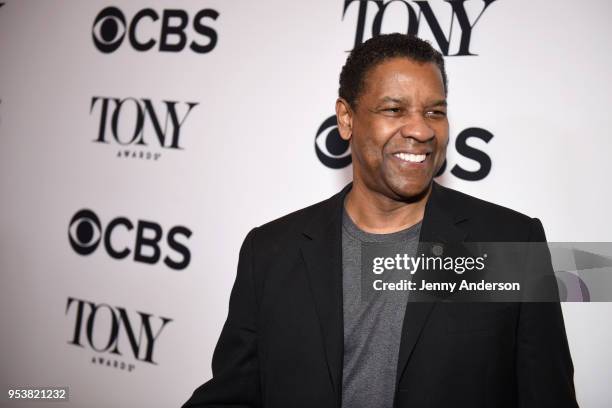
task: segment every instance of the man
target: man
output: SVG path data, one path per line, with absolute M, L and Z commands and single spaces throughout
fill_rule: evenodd
M 415 37 L 393 34 L 376 37 L 353 49 L 342 71 L 336 111 L 341 138 L 350 141 L 353 164 L 353 181 L 334 197 L 251 230 L 241 248 L 236 281 L 231 295 L 229 314 L 213 356 L 213 378 L 196 390 L 184 407 L 432 407 L 534 407 L 576 407 L 572 365 L 559 303 L 479 303 L 407 302 L 406 295 L 368 297 L 368 301 L 360 301 L 360 270 L 363 245 L 369 243 L 396 245 L 414 253 L 418 242 L 500 242 L 545 241 L 540 221 L 440 186 L 432 180 L 445 160 L 448 135 L 446 75 L 442 56 L 427 43 Z

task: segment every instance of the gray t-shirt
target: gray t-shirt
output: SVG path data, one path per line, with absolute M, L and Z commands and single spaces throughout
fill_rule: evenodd
M 381 243 L 392 246 L 397 245 L 398 250 L 411 256 L 416 254 L 421 226 L 421 222 L 402 231 L 388 234 L 373 234 L 360 230 L 351 219 L 345 210 L 343 214 L 343 231 L 342 238 L 343 260 L 343 291 L 344 345 L 342 403 L 342 408 L 391 408 L 393 404 L 399 348 L 404 314 L 409 291 L 373 291 L 362 301 L 362 274 L 361 261 L 362 243 Z M 399 280 L 397 276 L 387 275 L 385 280 Z

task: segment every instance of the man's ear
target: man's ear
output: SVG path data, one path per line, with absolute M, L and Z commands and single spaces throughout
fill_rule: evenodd
M 338 98 L 335 106 L 338 128 L 340 135 L 343 140 L 350 141 L 352 134 L 352 121 L 353 113 L 350 106 L 348 102 L 342 98 Z

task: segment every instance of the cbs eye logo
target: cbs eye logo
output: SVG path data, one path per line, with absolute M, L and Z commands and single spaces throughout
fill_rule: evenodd
M 85 209 L 77 212 L 71 219 L 69 229 L 69 241 L 74 251 L 81 255 L 88 255 L 94 252 L 100 243 L 101 237 L 101 224 L 96 214 L 89 210 Z
M 334 169 L 340 169 L 348 166 L 351 162 L 351 155 L 349 142 L 341 138 L 337 126 L 336 116 L 334 115 L 326 119 L 319 128 L 315 137 L 315 151 L 318 158 L 325 166 Z
M 122 42 L 126 31 L 126 20 L 121 10 L 115 7 L 109 7 L 102 10 L 95 19 L 92 31 L 92 35 L 94 43 L 101 52 L 110 53 L 118 49 Z

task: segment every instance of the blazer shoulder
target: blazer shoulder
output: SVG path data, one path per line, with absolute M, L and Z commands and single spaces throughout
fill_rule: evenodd
M 454 213 L 457 217 L 462 216 L 470 220 L 470 223 L 476 231 L 488 232 L 486 239 L 493 239 L 492 234 L 500 240 L 512 240 L 519 241 L 528 240 L 532 234 L 532 230 L 541 226 L 540 221 L 527 215 L 507 207 L 481 199 L 447 187 L 440 186 L 440 195 L 444 197 L 443 200 L 450 211 Z
M 338 201 L 340 192 L 331 197 L 316 203 L 287 214 L 257 227 L 257 234 L 263 239 L 272 239 L 276 241 L 292 237 L 302 232 L 313 223 L 328 222 L 333 215 L 333 211 Z
M 441 185 L 440 188 L 447 201 L 456 208 L 467 214 L 483 217 L 492 217 L 514 221 L 530 222 L 532 217 L 507 207 L 476 197 L 467 194 Z

